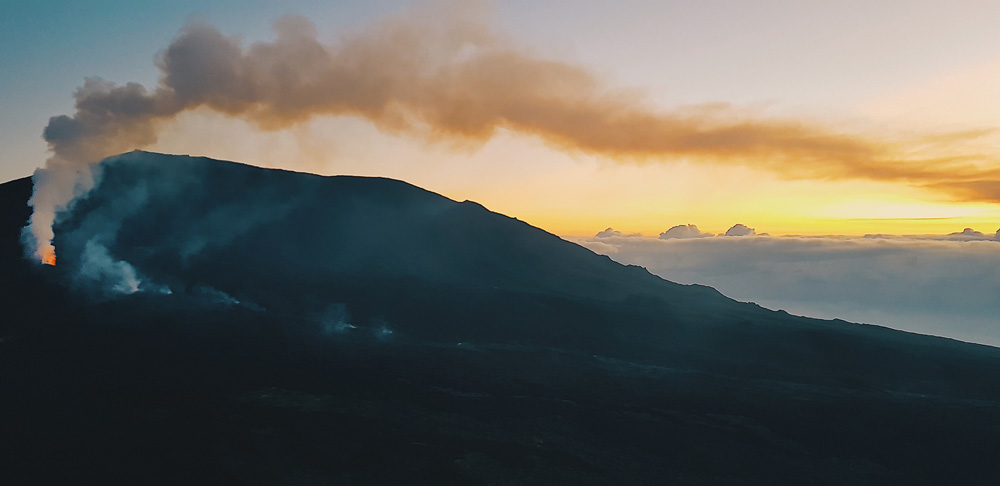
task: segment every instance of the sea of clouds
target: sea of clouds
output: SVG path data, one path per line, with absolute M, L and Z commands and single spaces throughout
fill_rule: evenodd
M 1000 346 L 1000 242 L 997 235 L 968 230 L 947 235 L 921 235 L 907 236 L 867 235 L 863 237 L 826 236 L 822 237 L 761 236 L 741 229 L 716 236 L 700 232 L 691 224 L 663 232 L 659 238 L 628 236 L 605 231 L 599 236 L 571 240 L 621 263 L 640 265 L 671 282 L 708 284 L 735 300 L 751 301 L 772 309 L 783 309 L 793 314 L 883 325 L 892 328 L 996 346 Z

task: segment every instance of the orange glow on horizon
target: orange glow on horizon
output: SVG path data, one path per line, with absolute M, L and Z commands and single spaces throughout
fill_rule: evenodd
M 627 234 L 639 233 L 652 238 L 678 224 L 696 224 L 701 231 L 718 234 L 739 223 L 773 235 L 831 235 L 862 236 L 866 234 L 947 234 L 969 228 L 993 234 L 1000 225 L 1000 208 L 994 203 L 953 199 L 926 187 L 890 181 L 856 180 L 789 180 L 761 168 L 709 163 L 687 158 L 656 164 L 638 164 L 589 154 L 561 152 L 545 142 L 505 129 L 483 145 L 463 152 L 447 145 L 427 145 L 409 138 L 386 135 L 368 121 L 334 117 L 311 122 L 300 139 L 336 140 L 336 152 L 321 143 L 302 147 L 292 132 L 259 132 L 248 124 L 208 112 L 193 112 L 171 125 L 154 150 L 172 153 L 195 153 L 225 160 L 237 160 L 261 166 L 307 171 L 327 175 L 379 176 L 402 180 L 458 201 L 468 199 L 558 235 L 589 237 L 609 227 Z M 217 145 L 217 141 L 241 140 L 240 145 Z

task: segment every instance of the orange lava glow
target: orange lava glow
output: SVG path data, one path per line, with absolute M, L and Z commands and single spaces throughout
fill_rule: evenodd
M 43 251 L 42 258 L 42 262 L 43 264 L 55 266 L 56 264 L 56 257 L 55 253 L 54 248 L 49 247 Z

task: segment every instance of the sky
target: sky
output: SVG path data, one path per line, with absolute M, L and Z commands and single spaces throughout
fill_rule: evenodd
M 493 67 L 455 81 L 461 73 L 426 82 L 419 96 L 445 96 L 458 108 L 483 107 L 481 113 L 453 115 L 427 109 L 432 100 L 395 94 L 400 113 L 359 113 L 357 107 L 323 109 L 274 122 L 258 112 L 234 111 L 200 97 L 155 123 L 155 139 L 115 146 L 200 155 L 326 174 L 378 175 L 402 179 L 459 200 L 470 199 L 563 236 L 589 236 L 608 226 L 653 236 L 676 224 L 695 224 L 715 233 L 741 222 L 776 235 L 944 234 L 968 227 L 991 233 L 1000 225 L 1000 135 L 1000 34 L 992 20 L 1000 17 L 1000 2 L 842 1 L 838 2 L 764 1 L 468 2 L 360 1 L 208 2 L 46 2 L 8 2 L 0 19 L 0 180 L 27 176 L 52 154 L 41 134 L 51 116 L 75 114 L 73 94 L 91 76 L 122 85 L 133 81 L 155 91 L 163 72 L 157 62 L 191 25 L 209 25 L 246 54 L 254 43 L 278 43 L 274 22 L 291 13 L 307 21 L 291 31 L 315 30 L 315 42 L 337 53 L 390 32 L 387 22 L 417 25 L 414 56 L 446 56 L 429 63 L 451 73 L 466 68 L 462 55 Z M 406 61 L 380 52 L 370 57 L 376 69 L 404 69 Z M 458 34 L 457 46 L 440 47 L 455 26 L 472 26 L 473 33 Z M 466 82 L 471 98 L 457 99 L 455 82 Z
M 732 298 L 808 316 L 847 319 L 1000 346 L 1000 236 L 1000 28 L 1000 2 L 879 1 L 547 1 L 261 1 L 81 2 L 42 0 L 0 4 L 0 182 L 25 177 L 41 166 L 76 167 L 107 155 L 135 149 L 197 155 L 314 173 L 382 176 L 404 180 L 460 201 L 469 199 L 557 234 L 625 263 L 638 264 L 671 281 L 712 285 Z

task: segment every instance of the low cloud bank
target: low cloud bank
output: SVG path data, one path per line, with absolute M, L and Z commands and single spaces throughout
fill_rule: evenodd
M 640 265 L 671 282 L 708 284 L 739 301 L 752 301 L 772 309 L 783 309 L 793 314 L 877 324 L 898 329 L 1000 346 L 1000 245 L 995 235 L 969 231 L 944 235 L 926 235 L 907 237 L 829 237 L 713 238 L 675 239 L 627 238 L 579 239 L 573 241 L 622 263 Z
M 966 228 L 962 231 L 941 235 L 930 234 L 912 235 L 905 235 L 901 236 L 884 234 L 867 234 L 863 238 L 872 239 L 916 240 L 945 241 L 1000 241 L 1000 228 L 994 233 L 989 234 L 978 231 L 971 228 Z

